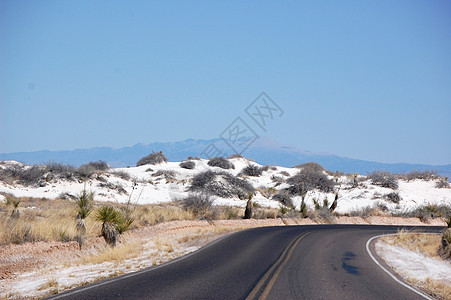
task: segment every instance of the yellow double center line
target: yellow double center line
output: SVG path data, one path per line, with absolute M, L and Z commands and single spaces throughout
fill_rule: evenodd
M 247 300 L 259 299 L 262 300 L 266 299 L 270 291 L 278 277 L 281 271 L 284 267 L 290 258 L 294 250 L 301 240 L 311 232 L 306 233 L 293 239 L 278 259 L 265 274 L 259 281 L 251 292 L 246 299 Z M 261 295 L 258 297 L 259 293 Z

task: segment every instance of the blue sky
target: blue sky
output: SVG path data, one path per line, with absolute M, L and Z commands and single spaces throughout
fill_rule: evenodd
M 103 146 L 120 147 L 143 143 L 217 137 L 236 117 L 241 116 L 257 133 L 303 149 L 374 161 L 451 164 L 451 1 L 111 1 L 19 1 L 1 0 L 0 5 L 0 153 L 42 150 L 65 150 Z M 265 133 L 247 118 L 244 109 L 264 90 L 284 111 L 283 116 L 272 121 Z

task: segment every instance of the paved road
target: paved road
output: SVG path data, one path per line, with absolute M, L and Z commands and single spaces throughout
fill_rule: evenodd
M 319 225 L 310 226 L 265 227 L 241 231 L 219 240 L 188 256 L 170 263 L 76 289 L 57 296 L 69 299 L 355 299 L 424 299 L 419 295 L 396 282 L 373 262 L 366 250 L 366 244 L 369 238 L 379 234 L 396 232 L 399 227 L 346 225 Z M 422 230 L 439 232 L 441 228 L 422 228 Z

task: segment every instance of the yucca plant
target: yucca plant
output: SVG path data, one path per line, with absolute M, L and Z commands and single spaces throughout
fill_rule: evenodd
M 78 207 L 78 213 L 76 218 L 77 220 L 76 228 L 78 233 L 82 236 L 85 235 L 86 231 L 85 219 L 90 215 L 92 207 L 92 203 L 94 200 L 94 192 L 87 192 L 85 188 L 83 190 L 78 197 L 76 201 L 76 203 Z
M 102 223 L 101 235 L 105 240 L 107 244 L 113 247 L 116 245 L 117 239 L 119 232 L 117 227 L 122 223 L 123 218 L 120 212 L 111 206 L 102 206 L 97 212 L 96 219 Z
M 251 219 L 253 214 L 253 206 L 252 202 L 253 194 L 249 193 L 248 194 L 248 199 L 245 210 L 244 219 Z
M 131 225 L 134 221 L 135 220 L 133 216 L 132 217 L 133 211 L 127 206 L 126 208 L 120 209 L 122 210 L 118 212 L 119 214 L 119 222 L 117 222 L 116 227 L 117 231 L 118 229 L 119 234 L 121 234 L 129 229 Z
M 305 201 L 306 193 L 302 194 L 302 197 L 300 207 L 300 212 L 304 218 L 305 217 L 307 216 L 307 207 Z
M 339 194 L 338 190 L 335 194 L 334 200 L 330 208 L 330 211 L 332 212 L 336 209 L 338 202 Z
M 16 219 L 18 219 L 20 216 L 20 212 L 19 207 L 21 202 L 22 201 L 11 198 L 10 199 L 10 200 L 7 199 L 7 203 L 12 205 L 13 207 L 12 213 L 11 214 L 11 218 Z
M 446 218 L 445 219 L 445 223 L 447 224 L 447 228 L 451 228 L 451 215 L 450 215 Z

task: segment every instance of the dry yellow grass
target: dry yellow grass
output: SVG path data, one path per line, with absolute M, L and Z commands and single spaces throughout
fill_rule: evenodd
M 434 294 L 434 298 L 446 300 L 451 300 L 451 286 L 439 281 L 433 280 L 429 278 L 428 278 L 424 281 L 419 281 L 415 279 L 411 278 L 408 278 L 408 282 L 412 284 L 420 287 L 426 291 L 427 292 Z
M 135 257 L 139 255 L 143 249 L 143 245 L 141 242 L 133 241 L 134 242 L 123 243 L 113 248 L 107 246 L 101 251 L 97 254 L 84 258 L 83 257 L 79 264 L 100 264 L 106 262 L 113 262 L 120 263 L 128 259 Z
M 419 233 L 406 230 L 402 229 L 395 235 L 382 237 L 381 239 L 388 244 L 393 245 L 397 245 L 408 249 L 414 251 L 418 251 L 431 257 L 438 257 L 438 249 L 440 244 L 441 236 L 440 234 L 431 234 Z
M 38 290 L 44 290 L 52 288 L 57 288 L 59 284 L 58 283 L 55 279 L 52 279 L 48 281 L 39 287 Z
M 75 203 L 63 200 L 54 200 L 30 198 L 16 198 L 21 201 L 19 208 L 20 214 L 19 218 L 11 218 L 12 207 L 5 204 L 0 204 L 0 245 L 12 243 L 19 244 L 26 242 L 45 241 L 67 241 L 74 240 L 76 235 L 75 223 L 76 209 Z M 91 236 L 98 231 L 98 225 L 92 220 L 88 218 L 86 222 L 88 236 Z
M 137 206 L 134 215 L 136 219 L 135 223 L 133 225 L 137 227 L 152 225 L 166 221 L 181 220 L 193 220 L 195 217 L 191 212 L 184 210 L 179 206 L 172 203 L 166 204 L 157 204 Z

